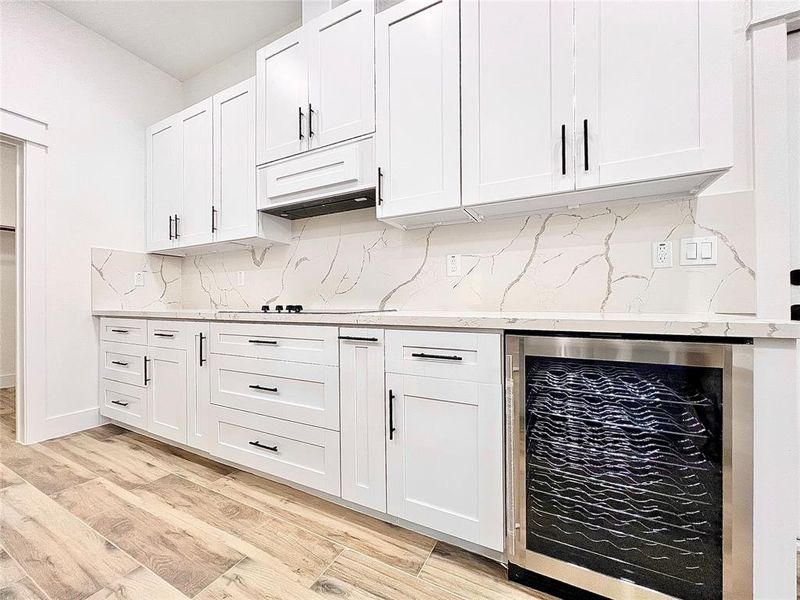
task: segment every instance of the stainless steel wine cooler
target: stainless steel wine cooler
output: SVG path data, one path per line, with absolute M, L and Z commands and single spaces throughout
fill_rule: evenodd
M 507 466 L 509 491 L 507 546 L 510 576 L 518 578 L 521 573 L 558 586 L 564 584 L 608 598 L 712 600 L 749 597 L 751 545 L 752 451 L 752 346 L 745 340 L 725 343 L 530 335 L 506 337 Z M 734 531 L 733 510 L 741 514 Z

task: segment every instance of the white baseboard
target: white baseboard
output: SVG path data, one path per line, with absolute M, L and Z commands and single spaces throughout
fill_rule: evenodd
M 6 388 L 15 387 L 15 372 L 10 374 L 0 375 L 0 388 Z

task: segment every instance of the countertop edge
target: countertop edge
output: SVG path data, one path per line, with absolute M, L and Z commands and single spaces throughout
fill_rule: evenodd
M 800 339 L 800 321 L 774 321 L 745 317 L 727 319 L 721 315 L 646 315 L 578 313 L 507 313 L 444 313 L 419 311 L 341 314 L 293 314 L 221 313 L 211 310 L 101 310 L 92 310 L 92 317 L 135 318 L 169 320 L 268 323 L 317 325 L 409 327 L 506 331 L 537 331 L 555 333 L 594 333 L 681 336 L 745 338 Z

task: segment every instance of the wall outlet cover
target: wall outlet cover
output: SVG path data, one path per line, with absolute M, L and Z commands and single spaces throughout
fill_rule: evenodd
M 237 286 L 242 288 L 245 284 L 245 272 L 243 271 L 238 271 L 237 274 Z
M 663 268 L 669 268 L 673 267 L 673 262 L 672 241 L 663 241 L 661 242 L 654 242 L 652 245 L 652 267 L 656 269 Z
M 144 273 L 142 272 L 135 272 L 134 275 L 134 286 L 137 287 L 142 287 L 145 285 L 144 282 Z
M 461 276 L 461 260 L 462 256 L 459 254 L 452 254 L 447 256 L 447 277 L 457 277 Z

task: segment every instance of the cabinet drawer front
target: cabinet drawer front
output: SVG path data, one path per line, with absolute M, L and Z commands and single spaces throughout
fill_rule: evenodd
M 220 407 L 212 406 L 212 425 L 210 450 L 213 455 L 315 489 L 336 495 L 340 494 L 339 461 L 339 433 L 328 430 Z
M 147 323 L 145 320 L 114 318 L 104 318 L 99 319 L 101 328 L 100 339 L 104 341 L 119 342 L 147 345 Z
M 210 348 L 212 353 L 274 359 L 284 361 L 322 364 L 338 366 L 338 343 L 336 327 L 301 326 L 284 325 L 258 324 L 212 323 L 211 328 L 211 341 Z
M 211 400 L 213 404 L 334 430 L 339 430 L 339 374 L 338 367 L 290 363 L 278 361 L 219 355 L 213 355 L 211 361 Z
M 138 427 L 146 430 L 147 422 L 147 388 L 140 387 L 106 379 L 101 379 L 100 386 L 100 414 L 106 417 Z
M 187 349 L 187 327 L 185 322 L 175 321 L 148 321 L 147 325 L 148 335 L 148 345 L 153 347 L 183 349 Z
M 328 186 L 357 181 L 359 173 L 359 154 L 356 146 L 349 145 L 313 154 L 308 156 L 301 156 L 280 164 L 267 168 L 267 181 L 266 185 L 267 197 L 274 202 L 284 196 L 303 191 L 309 191 Z
M 107 379 L 138 386 L 144 386 L 144 359 L 146 352 L 146 347 L 133 344 L 127 344 L 112 342 L 101 342 L 101 377 Z
M 484 333 L 396 330 L 386 331 L 386 359 L 388 372 L 451 379 L 455 380 L 491 383 L 500 383 L 502 371 L 501 360 L 501 334 Z

